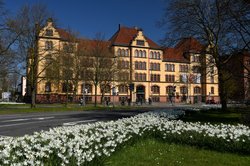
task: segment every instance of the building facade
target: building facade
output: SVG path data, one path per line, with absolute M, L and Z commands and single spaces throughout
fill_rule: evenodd
M 154 102 L 181 102 L 194 103 L 205 102 L 212 99 L 219 102 L 218 91 L 218 79 L 216 70 L 211 56 L 204 53 L 204 47 L 196 40 L 192 38 L 186 38 L 182 40 L 173 48 L 164 48 L 158 45 L 144 34 L 143 30 L 137 27 L 130 28 L 119 25 L 117 32 L 106 42 L 113 53 L 119 60 L 116 66 L 128 69 L 129 75 L 126 82 L 121 82 L 113 80 L 111 87 L 105 95 L 105 99 L 114 102 L 126 101 L 129 99 L 133 102 L 146 102 L 150 99 Z M 36 100 L 39 103 L 46 103 L 65 102 L 66 99 L 78 102 L 80 98 L 84 95 L 87 102 L 93 102 L 94 98 L 94 86 L 81 80 L 71 87 L 76 90 L 66 95 L 62 83 L 56 84 L 49 80 L 45 70 L 48 59 L 48 56 L 56 58 L 61 55 L 57 53 L 65 47 L 65 43 L 69 43 L 69 38 L 66 31 L 55 27 L 52 20 L 48 20 L 47 25 L 40 30 L 38 41 L 38 73 L 42 73 L 38 76 Z M 82 39 L 78 39 L 74 42 L 74 48 L 77 50 L 82 42 Z M 101 90 L 99 85 L 97 88 L 97 100 L 101 101 Z M 83 84 L 88 88 L 83 90 Z
M 225 67 L 228 79 L 228 86 L 229 91 L 228 98 L 233 102 L 238 102 L 242 103 L 250 100 L 250 84 L 249 86 L 250 78 L 250 54 L 247 49 L 242 51 L 233 55 L 232 55 Z

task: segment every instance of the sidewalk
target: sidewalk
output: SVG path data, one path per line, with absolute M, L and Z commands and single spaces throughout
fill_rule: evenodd
M 203 108 L 201 109 L 215 108 L 219 108 L 222 106 L 219 104 L 207 104 L 203 103 L 193 104 L 180 103 L 176 103 L 170 104 L 172 103 L 167 103 L 153 102 L 150 106 L 147 102 L 145 105 L 145 103 L 141 105 L 140 104 L 136 105 L 137 104 L 133 103 L 132 107 L 135 106 L 140 107 L 140 106 L 144 107 L 161 108 L 188 108 L 199 109 Z

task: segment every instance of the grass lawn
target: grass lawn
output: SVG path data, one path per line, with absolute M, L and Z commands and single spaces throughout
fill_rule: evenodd
M 68 104 L 67 108 L 65 105 L 66 104 L 36 104 L 36 108 L 30 108 L 30 104 L 10 104 L 12 105 L 4 104 L 0 104 L 0 115 L 7 114 L 29 113 L 36 112 L 49 112 L 68 111 L 79 111 L 98 110 L 136 110 L 140 109 L 144 110 L 148 108 L 138 107 L 121 106 L 109 107 L 108 107 L 101 105 L 99 105 L 96 107 L 95 108 L 93 104 L 90 104 L 86 106 L 81 106 L 78 104 Z
M 185 116 L 181 119 L 184 121 L 189 122 L 198 122 L 196 121 L 207 123 L 207 122 L 212 123 L 220 123 L 235 124 L 242 123 L 246 125 L 249 125 L 249 122 L 246 121 L 250 120 L 250 119 L 245 119 L 249 117 L 250 113 L 250 107 L 245 107 L 243 108 L 229 108 L 228 111 L 224 112 L 219 109 L 203 110 L 202 110 L 198 112 L 187 112 Z
M 155 139 L 148 139 L 139 141 L 133 145 L 124 147 L 120 150 L 114 153 L 111 157 L 106 160 L 104 165 L 113 166 L 168 166 L 174 165 L 201 166 L 199 165 L 207 166 L 211 166 L 215 165 L 218 166 L 222 165 L 226 166 L 235 165 L 249 165 L 250 161 L 250 156 L 241 156 L 236 154 L 226 153 L 222 153 L 214 151 L 201 149 L 194 147 L 182 145 L 172 144 L 162 142 Z

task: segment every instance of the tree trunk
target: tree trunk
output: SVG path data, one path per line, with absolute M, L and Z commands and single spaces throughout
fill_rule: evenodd
M 220 102 L 222 106 L 222 110 L 225 111 L 227 111 L 227 95 L 225 87 L 225 83 L 222 69 L 220 68 L 218 68 L 218 73 L 219 79 L 218 77 L 219 83 L 219 90 Z
M 95 83 L 95 100 L 94 98 L 95 102 L 94 100 L 94 106 L 97 107 L 97 85 Z
M 69 81 L 67 79 L 66 84 L 66 98 L 65 107 L 68 107 L 68 97 L 69 85 Z
M 36 106 L 36 88 L 32 87 L 31 90 L 31 108 L 35 108 Z

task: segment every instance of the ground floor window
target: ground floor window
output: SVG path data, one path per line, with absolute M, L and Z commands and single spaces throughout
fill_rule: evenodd
M 104 101 L 106 101 L 110 102 L 110 100 L 111 102 L 110 97 L 105 96 L 104 99 Z
M 119 97 L 119 101 L 121 102 L 122 101 L 127 101 L 127 96 L 121 96 L 123 97 Z
M 119 91 L 119 93 L 128 93 L 128 87 L 125 85 L 119 85 L 118 89 Z
M 160 102 L 160 97 L 158 96 L 152 96 L 151 98 L 153 102 Z
M 194 94 L 200 94 L 201 92 L 201 88 L 199 87 L 194 87 Z
M 155 85 L 156 86 L 152 86 L 151 88 L 151 92 L 154 94 L 159 94 L 160 92 L 160 87 Z

